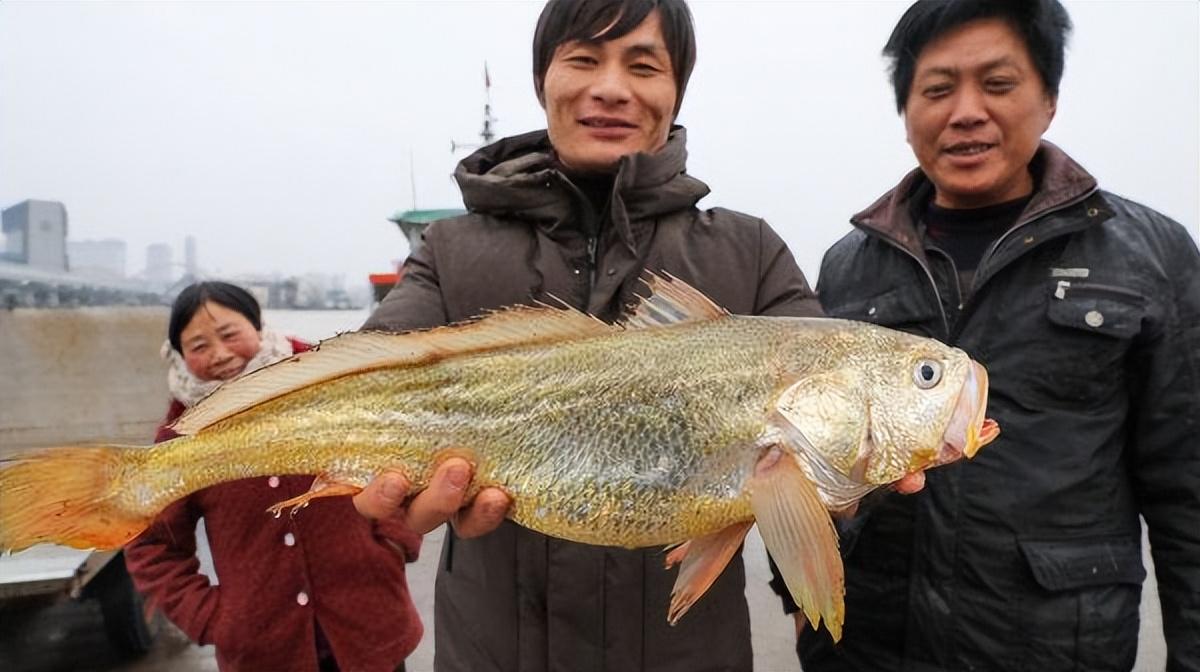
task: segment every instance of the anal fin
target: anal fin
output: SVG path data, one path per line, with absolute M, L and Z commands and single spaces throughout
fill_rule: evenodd
M 346 496 L 353 496 L 362 491 L 363 486 L 352 482 L 346 478 L 342 478 L 326 472 L 316 476 L 308 492 L 296 497 L 275 504 L 268 508 L 267 512 L 279 517 L 284 509 L 291 509 L 290 514 L 294 516 L 300 509 L 307 507 L 312 500 L 325 497 Z
M 834 640 L 840 640 L 844 614 L 844 577 L 836 530 L 815 486 L 807 477 L 793 455 L 774 446 L 761 459 L 748 485 L 754 514 L 766 547 L 775 561 L 793 598 L 815 629 L 823 619 Z
M 682 561 L 686 556 L 690 547 L 691 541 L 687 541 L 669 546 L 665 550 L 667 553 L 664 564 L 665 569 L 669 569 Z
M 682 562 L 672 593 L 672 597 L 667 619 L 673 626 L 680 618 L 711 586 L 728 564 L 752 526 L 753 520 L 731 525 L 717 532 L 687 542 L 673 549 L 665 560 L 668 567 L 678 562 Z

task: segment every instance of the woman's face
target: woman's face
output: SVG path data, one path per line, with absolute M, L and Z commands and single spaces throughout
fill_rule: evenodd
M 209 300 L 200 307 L 180 333 L 180 343 L 184 360 L 190 372 L 204 381 L 218 380 L 227 381 L 239 375 L 260 348 L 260 334 L 246 317 L 239 312 Z

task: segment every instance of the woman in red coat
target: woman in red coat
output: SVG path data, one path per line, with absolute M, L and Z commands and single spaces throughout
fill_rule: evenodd
M 398 671 L 421 637 L 422 627 L 405 582 L 405 561 L 416 560 L 421 538 L 395 522 L 370 523 L 356 512 L 349 498 L 321 498 L 294 516 L 273 517 L 264 513 L 268 506 L 308 491 L 313 476 L 273 476 L 230 482 L 206 488 L 172 504 L 125 551 L 127 565 L 136 586 L 197 644 L 215 644 L 219 669 L 254 671 Z M 246 290 L 223 282 L 201 282 L 184 289 L 173 306 L 165 355 L 172 363 L 168 378 L 173 400 L 155 441 L 164 441 L 178 436 L 167 427 L 185 410 L 227 380 L 311 347 L 262 328 L 260 306 Z M 203 518 L 219 584 L 199 572 L 195 534 L 197 520 Z

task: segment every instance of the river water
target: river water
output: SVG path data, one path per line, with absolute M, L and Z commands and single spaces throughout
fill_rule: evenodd
M 339 333 L 358 329 L 371 313 L 366 309 L 359 310 L 315 310 L 311 311 L 293 310 L 264 310 L 263 315 L 264 326 L 280 332 L 306 341 L 313 342 L 331 337 Z

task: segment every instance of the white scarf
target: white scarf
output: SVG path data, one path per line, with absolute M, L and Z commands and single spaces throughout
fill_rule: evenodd
M 173 348 L 168 340 L 163 345 L 159 354 L 169 363 L 168 384 L 171 395 L 186 407 L 190 408 L 221 386 L 225 381 L 218 380 L 206 381 L 195 376 L 188 368 L 182 355 Z M 264 327 L 260 333 L 261 342 L 259 350 L 247 364 L 240 376 L 291 356 L 293 352 L 292 344 L 286 336 Z

